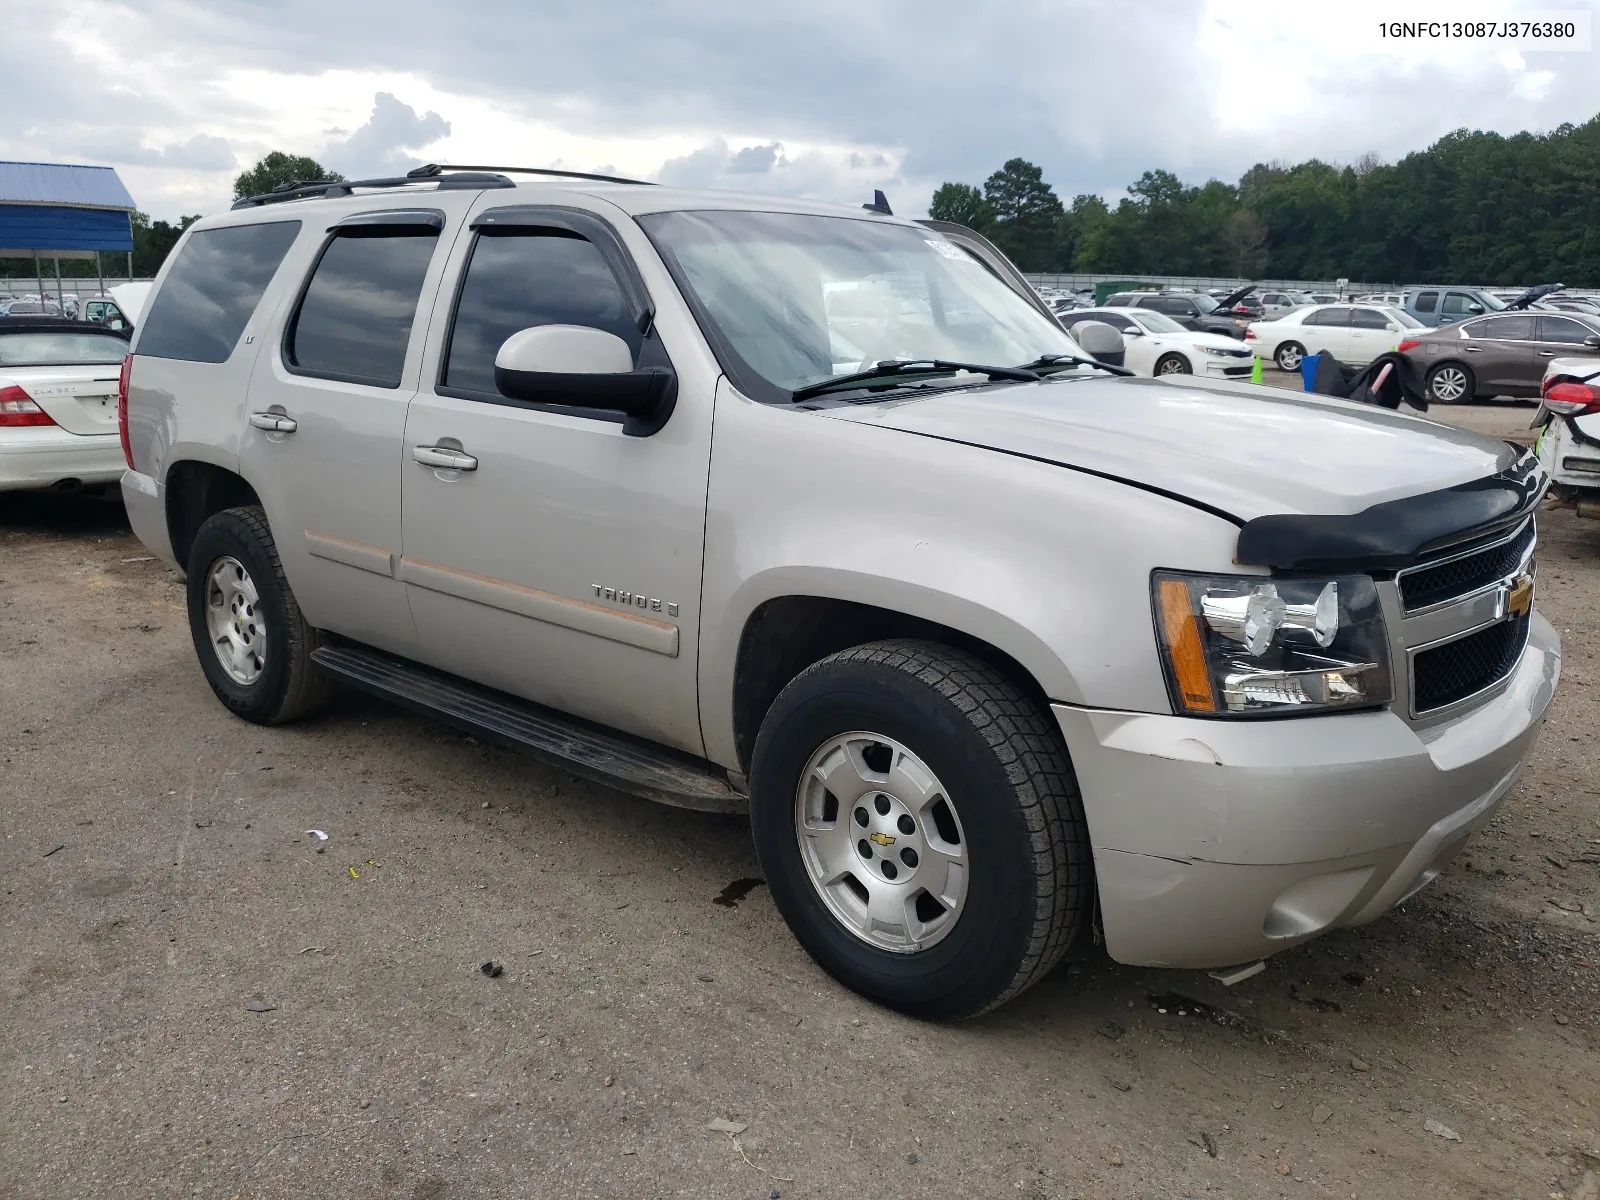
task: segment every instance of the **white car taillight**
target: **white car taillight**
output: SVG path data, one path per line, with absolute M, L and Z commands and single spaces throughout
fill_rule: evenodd
M 55 423 L 21 387 L 14 385 L 0 388 L 0 428 L 51 426 Z
M 1600 412 L 1600 386 L 1572 381 L 1546 383 L 1543 392 L 1543 401 L 1546 408 L 1555 413 L 1566 416 L 1582 416 Z

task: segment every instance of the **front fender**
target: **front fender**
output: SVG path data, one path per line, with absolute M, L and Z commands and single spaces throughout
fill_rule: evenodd
M 869 604 L 957 629 L 1008 654 L 1026 669 L 1050 699 L 1071 704 L 1149 712 L 1171 711 L 1155 645 L 1149 593 L 1150 571 L 1161 568 L 1232 572 L 1238 528 L 1232 523 L 1173 499 L 1078 471 L 1001 452 L 829 417 L 827 412 L 757 404 L 741 396 L 724 380 L 718 390 L 708 501 L 700 670 L 701 713 L 708 758 L 737 764 L 733 716 L 735 675 L 743 628 L 760 605 L 783 596 L 821 597 Z

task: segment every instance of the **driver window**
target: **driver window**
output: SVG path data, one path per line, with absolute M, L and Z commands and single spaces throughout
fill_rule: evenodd
M 466 267 L 439 385 L 499 400 L 494 377 L 494 359 L 504 341 L 521 329 L 552 324 L 571 324 L 601 329 L 626 341 L 636 363 L 643 339 L 613 271 L 593 243 L 582 237 L 559 231 L 525 230 L 480 231 Z

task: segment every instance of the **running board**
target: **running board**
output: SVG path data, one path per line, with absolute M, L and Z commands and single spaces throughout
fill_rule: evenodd
M 748 811 L 747 797 L 730 786 L 725 772 L 712 764 L 568 716 L 504 693 L 450 677 L 397 657 L 366 647 L 345 644 L 321 647 L 312 653 L 314 662 L 346 684 L 581 776 L 659 803 L 702 811 L 733 813 Z

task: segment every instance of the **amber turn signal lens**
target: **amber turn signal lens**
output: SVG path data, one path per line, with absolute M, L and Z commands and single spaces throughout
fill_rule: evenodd
M 1169 659 L 1185 710 L 1189 712 L 1216 712 L 1216 703 L 1201 636 L 1192 608 L 1188 586 L 1182 580 L 1162 579 L 1157 583 L 1164 638 Z

